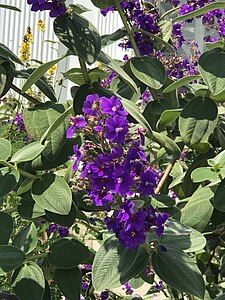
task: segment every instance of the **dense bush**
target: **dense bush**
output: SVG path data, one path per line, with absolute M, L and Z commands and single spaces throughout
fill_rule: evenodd
M 225 110 L 223 104 L 225 100 L 225 2 L 211 0 L 165 1 L 147 1 L 91 0 L 106 18 L 108 14 L 119 13 L 124 27 L 111 34 L 101 36 L 91 23 L 83 15 L 88 9 L 75 3 L 68 6 L 64 0 L 27 0 L 32 11 L 49 10 L 50 17 L 54 18 L 54 31 L 58 39 L 69 49 L 65 55 L 47 63 L 31 60 L 30 45 L 32 41 L 31 27 L 25 34 L 19 58 L 4 45 L 0 43 L 0 208 L 0 277 L 1 299 L 42 300 L 67 298 L 71 300 L 90 299 L 151 299 L 156 292 L 164 299 L 225 299 L 225 229 Z M 71 98 L 59 104 L 52 78 L 58 62 L 70 56 L 78 56 L 80 67 L 65 71 L 63 80 L 72 80 Z M 199 18 L 205 30 L 204 44 L 206 51 L 200 54 L 198 46 L 185 35 L 187 26 L 191 26 L 194 18 Z M 105 47 L 119 40 L 118 51 L 124 51 L 123 62 L 110 57 L 103 51 Z M 22 89 L 13 84 L 20 78 L 24 81 Z M 13 9 L 19 12 L 18 8 L 0 4 L 0 9 Z M 45 24 L 39 20 L 38 29 L 44 31 Z

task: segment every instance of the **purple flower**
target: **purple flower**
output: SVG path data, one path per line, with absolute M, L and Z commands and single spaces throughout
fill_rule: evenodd
M 73 117 L 70 118 L 70 121 L 71 125 L 68 129 L 66 135 L 67 138 L 72 138 L 77 129 L 81 129 L 85 127 L 87 124 L 86 120 L 85 120 L 84 116 L 78 116 L 80 115 Z
M 169 216 L 169 214 L 165 213 L 159 213 L 156 219 L 156 233 L 160 238 L 163 234 L 165 221 L 166 222 L 168 220 Z
M 50 224 L 48 229 L 50 233 L 53 233 L 57 231 L 58 227 L 58 225 L 54 223 L 53 223 L 51 224 Z
M 119 238 L 122 244 L 127 247 L 130 248 L 135 248 L 141 244 L 143 244 L 144 243 L 146 238 L 144 230 L 138 231 L 135 228 L 135 227 L 129 224 L 125 229 L 121 230 L 119 234 Z
M 50 17 L 57 17 L 63 15 L 65 15 L 66 11 L 66 8 L 64 4 L 59 0 L 27 0 L 27 3 L 31 5 L 32 5 L 31 8 L 32 11 L 37 11 L 50 10 Z
M 103 16 L 106 16 L 109 12 L 113 12 L 115 9 L 115 7 L 114 6 L 110 6 L 104 9 L 101 9 L 100 12 Z
M 145 172 L 141 173 L 141 181 L 140 185 L 138 189 L 141 195 L 146 196 L 155 194 L 154 193 L 154 189 L 156 188 L 157 184 L 158 175 L 157 174 L 154 170 L 149 168 Z
M 22 115 L 21 113 L 17 113 L 14 117 L 14 118 L 13 120 L 17 127 L 20 132 L 26 131 L 25 130 L 25 126 L 23 120 Z
M 58 228 L 58 232 L 61 237 L 67 237 L 69 234 L 69 229 L 67 227 L 61 226 Z
M 98 94 L 92 94 L 94 95 L 89 95 L 87 96 L 85 101 L 83 107 L 82 111 L 86 114 L 90 116 L 97 116 L 99 113 L 99 102 L 100 98 Z
M 192 6 L 186 3 L 187 4 L 184 4 L 180 7 L 179 12 L 180 15 L 184 15 L 193 11 L 194 10 L 194 6 Z
M 107 300 L 109 296 L 109 293 L 107 291 L 103 291 L 102 293 L 101 291 L 100 298 L 102 300 Z
M 163 281 L 160 280 L 158 283 L 157 282 L 155 286 L 158 291 L 162 290 L 164 288 Z
M 128 283 L 130 282 L 126 282 L 124 285 L 124 287 L 126 291 L 125 290 L 126 295 L 132 295 L 134 291 L 133 290 L 130 284 Z
M 128 133 L 128 122 L 126 117 L 122 116 L 117 116 L 117 115 L 113 117 L 108 117 L 106 121 L 105 130 L 105 137 L 111 142 L 121 144 L 124 142 L 126 134 Z
M 113 96 L 109 99 L 105 97 L 101 97 L 100 103 L 100 107 L 102 111 L 104 114 L 108 114 L 112 116 L 119 115 L 123 116 L 127 116 L 128 114 L 124 109 L 120 100 L 114 96 Z
M 78 147 L 78 145 L 74 145 L 73 148 L 74 155 L 73 158 L 74 162 L 72 168 L 73 171 L 76 172 L 78 168 L 78 166 L 82 158 L 82 155 Z

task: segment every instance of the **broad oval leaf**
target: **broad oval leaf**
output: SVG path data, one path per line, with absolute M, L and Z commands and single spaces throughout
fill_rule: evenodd
M 20 195 L 21 199 L 19 204 L 17 208 L 17 210 L 20 216 L 24 219 L 31 220 L 45 215 L 45 210 L 34 201 L 31 195 L 31 193 L 32 192 L 28 191 L 27 192 Z
M 213 211 L 213 206 L 210 201 L 213 197 L 213 193 L 210 188 L 206 187 L 199 187 L 199 189 L 195 192 L 192 195 L 189 199 L 186 205 L 181 209 L 181 213 L 180 222 L 185 225 L 189 226 L 201 232 L 206 226 L 208 223 L 212 215 Z
M 22 265 L 26 258 L 25 254 L 19 249 L 17 247 L 10 245 L 0 245 L 0 270 L 2 270 L 5 272 L 10 272 Z
M 29 261 L 22 267 L 14 272 L 12 278 L 13 283 L 12 286 L 16 294 L 19 298 L 20 299 L 26 300 L 30 300 L 32 294 L 32 299 L 36 300 L 40 300 L 43 297 L 45 289 L 45 282 L 44 275 L 41 268 L 34 262 L 30 261 Z
M 80 294 L 82 279 L 81 270 L 77 267 L 73 269 L 57 269 L 55 273 L 55 278 L 57 285 L 62 293 L 67 299 L 74 300 L 80 300 Z
M 62 43 L 76 55 L 77 55 L 85 61 L 90 64 L 95 62 L 101 50 L 101 38 L 99 34 L 95 28 L 87 19 L 82 16 L 75 13 L 71 13 L 66 15 L 57 17 L 54 22 L 54 31 L 57 36 Z
M 0 198 L 2 198 L 5 196 L 14 189 L 19 181 L 20 176 L 19 172 L 15 169 L 10 169 L 6 167 L 0 169 Z
M 115 4 L 115 0 L 91 0 L 91 1 L 96 7 L 101 8 L 101 9 L 106 8 L 110 6 L 114 6 Z M 120 2 L 123 0 L 119 0 Z
M 153 131 L 153 137 L 152 139 L 167 150 L 168 153 L 170 154 L 177 155 L 175 156 L 179 157 L 181 151 L 180 150 L 180 149 L 174 141 L 164 134 L 163 133 L 159 133 L 155 131 Z
M 49 249 L 48 258 L 51 264 L 58 268 L 63 269 L 72 269 L 78 265 L 85 262 L 88 258 L 90 256 L 90 252 L 86 246 L 82 243 L 75 239 L 62 238 L 51 245 Z
M 172 124 L 179 116 L 182 110 L 180 109 L 169 109 L 171 110 L 166 110 L 162 113 L 158 122 L 157 123 L 157 127 L 160 131 L 164 130 L 167 126 Z
M 0 161 L 5 161 L 10 157 L 11 153 L 11 149 L 12 147 L 10 141 L 6 140 L 7 139 L 0 138 Z
M 183 86 L 192 81 L 194 81 L 199 79 L 202 77 L 199 75 L 189 75 L 191 76 L 186 76 L 174 82 L 167 87 L 163 90 L 163 93 L 168 93 L 173 91 Z
M 214 206 L 217 210 L 225 212 L 225 177 L 219 184 L 215 192 L 214 197 L 213 204 Z
M 209 167 L 200 167 L 196 169 L 191 173 L 191 177 L 192 181 L 196 183 L 196 182 L 211 181 L 211 182 L 218 181 L 219 179 L 218 173 L 214 171 Z
M 164 84 L 166 80 L 166 74 L 165 69 L 163 65 L 159 60 L 152 57 L 146 57 L 148 56 L 141 58 L 136 57 L 131 59 L 130 61 L 130 65 L 132 72 L 138 80 L 139 80 L 144 83 L 151 88 L 156 89 L 160 89 Z
M 52 67 L 63 59 L 67 57 L 69 55 L 67 54 L 66 54 L 62 56 L 61 57 L 51 61 L 43 64 L 39 67 L 30 75 L 25 83 L 22 88 L 22 91 L 25 92 L 34 84 Z
M 199 61 L 199 69 L 200 73 L 202 76 L 204 81 L 209 88 L 209 89 L 213 96 L 217 96 L 225 91 L 225 52 L 220 48 L 216 48 L 205 52 L 200 56 Z
M 94 288 L 98 291 L 102 291 L 108 288 L 109 289 L 118 287 L 129 280 L 140 272 L 146 265 L 148 260 L 148 256 L 146 257 L 142 252 L 141 259 L 145 261 L 140 262 L 139 252 L 139 248 L 133 249 L 129 249 L 121 245 L 116 237 L 112 236 L 104 242 L 96 254 L 94 259 L 93 266 L 93 274 L 92 272 L 93 280 L 93 284 Z
M 52 212 L 64 215 L 68 215 L 71 209 L 72 199 L 72 193 L 67 183 L 64 179 L 57 175 L 53 174 L 44 174 L 42 177 L 35 180 L 32 185 L 32 196 L 34 200 L 37 204 L 43 208 Z
M 186 144 L 191 147 L 195 147 L 202 143 L 207 142 L 209 137 L 213 132 L 217 124 L 218 120 L 218 110 L 216 105 L 214 101 L 209 98 L 196 97 L 189 102 L 183 109 L 179 118 L 179 128 L 182 140 Z
M 0 245 L 8 244 L 9 239 L 11 234 L 12 234 L 13 228 L 13 221 L 12 217 L 8 214 L 3 212 L 0 212 Z
M 166 251 L 160 252 L 154 252 L 152 256 L 152 264 L 155 271 L 158 276 L 164 281 L 175 289 L 198 297 L 203 300 L 205 291 L 205 286 L 204 281 L 202 275 L 200 271 L 194 262 L 195 261 L 186 254 L 186 253 L 179 249 L 171 247 L 167 247 Z
M 20 249 L 25 253 L 27 254 L 34 250 L 36 247 L 38 242 L 37 231 L 36 227 L 33 222 L 31 222 L 22 229 L 22 230 L 18 232 L 13 241 L 13 245 Z
M 19 162 L 23 162 L 33 160 L 38 156 L 40 155 L 47 145 L 49 143 L 42 144 L 38 141 L 34 142 L 33 142 L 20 149 L 12 156 L 11 161 L 14 162 L 18 163 Z

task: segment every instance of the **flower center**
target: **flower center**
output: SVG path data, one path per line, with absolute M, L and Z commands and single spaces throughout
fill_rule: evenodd
M 118 133 L 122 131 L 123 129 L 123 127 L 117 127 L 115 131 Z

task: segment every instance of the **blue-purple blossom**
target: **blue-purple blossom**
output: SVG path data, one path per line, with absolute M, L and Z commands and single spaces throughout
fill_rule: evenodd
M 66 11 L 66 8 L 63 2 L 64 1 L 56 0 L 27 0 L 27 3 L 31 5 L 32 5 L 31 8 L 32 11 L 38 11 L 49 10 L 50 12 L 50 17 L 54 17 L 53 18 L 63 15 L 65 15 Z
M 130 282 L 126 282 L 124 285 L 124 287 L 126 295 L 132 295 L 134 291 L 133 290 L 130 284 L 128 283 Z
M 94 95 L 89 95 L 87 96 L 85 101 L 83 107 L 82 111 L 87 115 L 92 116 L 97 116 L 99 113 L 99 104 L 100 98 L 98 94 L 92 94 Z
M 102 97 L 101 96 L 100 103 L 100 107 L 103 114 L 108 114 L 112 116 L 119 115 L 123 116 L 127 116 L 128 114 L 124 109 L 120 100 L 114 96 L 110 97 L 112 98 Z
M 69 231 L 68 227 L 63 226 L 59 226 L 58 231 L 58 232 L 61 237 L 67 237 L 69 235 Z
M 103 291 L 102 293 L 101 291 L 100 298 L 102 300 L 107 300 L 109 296 L 109 293 L 107 291 Z
M 113 143 L 122 144 L 125 140 L 126 135 L 128 132 L 128 122 L 126 117 L 118 115 L 115 115 L 115 116 L 107 118 L 105 126 L 105 136 L 109 141 Z
M 74 134 L 77 130 L 78 129 L 83 129 L 87 124 L 86 120 L 85 120 L 84 116 L 78 116 L 80 115 L 73 117 L 70 118 L 70 122 L 71 126 L 68 129 L 66 135 L 67 138 L 71 138 L 75 135 Z
M 72 168 L 74 172 L 76 172 L 78 168 L 80 162 L 82 158 L 82 154 L 78 147 L 78 145 L 74 145 L 73 148 L 74 156 L 72 158 L 74 162 Z

